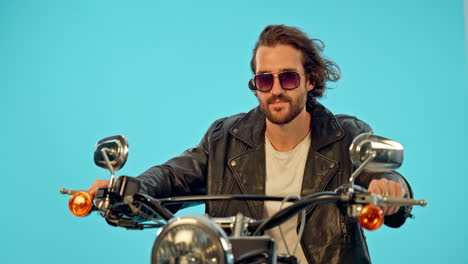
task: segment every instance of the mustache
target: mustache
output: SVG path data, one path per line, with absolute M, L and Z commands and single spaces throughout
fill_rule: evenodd
M 285 95 L 286 94 L 280 94 L 278 95 L 274 95 L 269 98 L 268 98 L 267 102 L 268 104 L 272 103 L 277 100 L 283 101 L 286 102 L 290 102 L 292 101 L 290 97 Z

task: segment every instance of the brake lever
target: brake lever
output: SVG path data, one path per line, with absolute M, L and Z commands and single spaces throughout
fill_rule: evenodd
M 69 190 L 65 188 L 61 188 L 60 191 L 61 194 L 72 195 L 73 195 L 81 190 Z
M 354 193 L 353 197 L 354 203 L 359 204 L 370 204 L 378 206 L 421 206 L 423 207 L 427 205 L 427 200 L 415 200 L 410 198 L 394 197 L 395 196 L 382 195 L 367 193 Z

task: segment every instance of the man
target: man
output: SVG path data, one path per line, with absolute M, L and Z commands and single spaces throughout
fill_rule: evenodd
M 309 38 L 299 29 L 282 25 L 275 25 L 264 28 L 254 49 L 251 65 L 254 77 L 248 84 L 259 100 L 259 106 L 247 113 L 221 119 L 214 122 L 197 147 L 190 149 L 162 165 L 153 167 L 138 177 L 142 182 L 141 192 L 157 197 L 197 194 L 262 194 L 282 196 L 293 195 L 303 196 L 316 192 L 333 189 L 347 182 L 353 170 L 348 151 L 351 141 L 359 134 L 372 131 L 368 125 L 353 117 L 333 114 L 315 100 L 323 95 L 326 81 L 337 81 L 340 77 L 339 68 L 332 62 L 321 57 L 320 41 Z M 305 229 L 297 251 L 290 252 L 297 240 L 297 219 L 293 219 L 284 225 L 288 249 L 283 243 L 278 231 L 271 230 L 270 234 L 277 239 L 280 253 L 292 252 L 304 263 L 369 263 L 370 259 L 362 230 L 352 219 L 342 216 L 334 205 L 321 205 L 307 211 Z M 207 203 L 206 210 L 210 216 L 234 216 L 238 211 L 247 216 L 258 219 L 275 213 L 279 208 L 277 204 L 254 201 L 220 201 Z M 411 195 L 411 190 L 402 176 L 394 171 L 383 175 L 363 174 L 356 180 L 357 184 L 367 187 L 370 192 L 401 197 Z M 386 216 L 385 224 L 396 227 L 402 225 L 409 213 L 410 208 L 384 207 L 383 211 Z M 94 196 L 97 187 L 107 187 L 108 181 L 97 180 L 88 191 Z

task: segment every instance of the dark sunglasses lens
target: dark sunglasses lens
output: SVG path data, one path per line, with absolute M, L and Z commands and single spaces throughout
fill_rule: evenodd
M 279 78 L 281 85 L 283 89 L 293 89 L 298 87 L 300 83 L 300 76 L 298 73 L 294 72 L 284 72 L 279 74 Z
M 271 89 L 273 85 L 274 80 L 274 76 L 271 74 L 259 74 L 261 75 L 256 75 L 254 79 L 257 90 L 263 91 L 267 91 Z

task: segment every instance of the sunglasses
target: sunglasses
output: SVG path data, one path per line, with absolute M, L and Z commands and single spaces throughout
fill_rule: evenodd
M 267 92 L 272 89 L 274 82 L 275 76 L 276 74 L 278 78 L 282 89 L 290 90 L 295 89 L 300 85 L 301 77 L 304 76 L 296 72 L 292 72 L 286 71 L 288 72 L 282 72 L 278 74 L 271 73 L 267 73 L 255 75 L 252 80 L 256 90 L 263 92 Z

